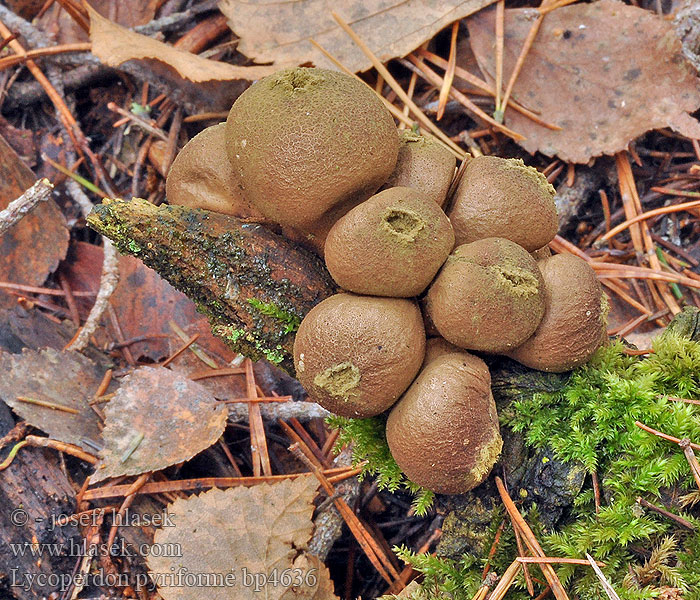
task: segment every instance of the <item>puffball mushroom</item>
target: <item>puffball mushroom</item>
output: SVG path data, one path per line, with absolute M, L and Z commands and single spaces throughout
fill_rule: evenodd
M 526 165 L 519 159 L 508 159 L 492 156 L 480 156 L 474 158 L 467 164 L 460 182 L 455 192 L 452 206 L 448 213 L 455 231 L 456 241 L 458 245 L 489 237 L 503 237 L 515 242 L 529 251 L 534 251 L 548 244 L 556 235 L 558 228 L 557 212 L 554 200 L 555 190 L 540 172 Z
M 433 279 L 454 246 L 454 235 L 449 220 L 439 206 L 421 191 L 404 187 L 396 187 L 382 191 L 351 210 L 334 224 L 326 239 L 324 254 L 327 267 L 331 275 L 339 286 L 354 293 L 392 297 L 410 297 L 419 295 Z
M 442 208 L 454 174 L 456 163 L 456 158 L 451 152 L 433 138 L 423 136 L 408 129 L 399 131 L 399 149 L 397 162 L 394 170 L 382 187 L 386 189 L 393 187 L 407 187 L 419 190 L 425 193 Z
M 459 246 L 452 253 L 428 291 L 426 305 L 427 312 L 442 337 L 461 348 L 496 353 L 501 353 L 519 346 L 532 335 L 542 319 L 545 309 L 544 281 L 535 261 L 526 250 L 512 241 L 502 238 L 488 238 Z
M 225 134 L 226 126 L 222 123 L 204 129 L 187 143 L 177 155 L 171 166 L 166 179 L 166 196 L 169 204 L 187 206 L 231 215 L 241 218 L 262 218 L 262 214 L 253 207 L 243 196 L 234 176 L 226 154 Z
M 231 108 L 226 124 L 227 153 L 244 197 L 272 221 L 310 233 L 327 231 L 335 220 L 354 206 L 370 197 L 393 172 L 398 153 L 398 134 L 391 115 L 376 94 L 362 82 L 337 71 L 300 67 L 280 71 L 257 82 L 240 95 Z
M 370 297 L 341 293 L 326 299 L 317 305 L 306 315 L 297 332 L 294 344 L 294 359 L 297 376 L 311 398 L 325 408 L 337 414 L 348 417 L 367 417 L 379 414 L 395 403 L 417 374 L 424 358 L 426 341 L 421 313 L 415 302 L 403 299 Z
M 449 494 L 465 493 L 483 482 L 495 463 L 502 448 L 497 412 L 490 388 L 491 379 L 488 368 L 482 360 L 468 353 L 461 352 L 443 354 L 431 360 L 391 411 L 386 426 L 386 436 L 391 453 L 401 469 L 411 481 L 438 493 Z
M 563 372 L 585 364 L 606 339 L 608 303 L 595 272 L 585 260 L 571 254 L 558 254 L 542 260 L 538 263 L 544 279 L 546 304 L 544 317 L 533 335 L 521 345 L 506 354 L 527 367 L 544 371 Z

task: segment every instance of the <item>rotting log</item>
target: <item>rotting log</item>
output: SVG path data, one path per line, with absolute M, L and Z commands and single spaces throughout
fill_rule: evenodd
M 208 317 L 214 333 L 221 338 L 234 350 L 256 360 L 264 357 L 289 373 L 294 374 L 292 351 L 295 331 L 304 315 L 316 304 L 337 290 L 320 257 L 258 224 L 248 223 L 227 215 L 177 206 L 164 205 L 157 207 L 147 201 L 136 198 L 130 201 L 108 199 L 96 206 L 88 219 L 88 225 L 111 240 L 120 252 L 136 256 L 196 303 L 198 310 Z

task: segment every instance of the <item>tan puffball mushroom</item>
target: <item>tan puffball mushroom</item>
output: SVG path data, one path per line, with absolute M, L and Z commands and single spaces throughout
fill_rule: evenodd
M 491 380 L 487 365 L 481 360 L 467 352 L 441 354 L 429 362 L 389 414 L 386 429 L 387 440 L 392 455 L 401 469 L 411 481 L 438 493 L 449 494 L 465 493 L 484 481 L 500 454 L 502 445 L 496 408 L 490 387 Z
M 168 203 L 172 205 L 180 205 L 232 215 L 239 218 L 262 218 L 262 214 L 244 199 L 234 177 L 232 168 L 226 154 L 225 133 L 225 122 L 204 129 L 187 143 L 177 155 L 171 166 L 166 179 L 166 195 Z
M 411 297 L 420 295 L 433 279 L 454 246 L 454 235 L 449 220 L 440 207 L 421 191 L 404 187 L 397 187 L 382 191 L 351 210 L 334 224 L 326 239 L 324 254 L 326 265 L 332 277 L 341 288 L 355 293 L 391 297 Z
M 426 351 L 422 369 L 423 368 L 435 359 L 446 354 L 457 353 L 463 352 L 463 350 L 439 336 L 435 337 L 428 337 L 426 344 Z
M 497 353 L 513 349 L 524 342 L 535 331 L 545 311 L 545 296 L 543 279 L 535 261 L 522 247 L 504 238 L 488 238 L 459 246 L 455 249 L 430 287 L 426 299 L 426 311 L 442 337 L 461 348 Z
M 452 153 L 434 138 L 423 136 L 409 129 L 399 131 L 399 151 L 395 169 L 381 188 L 386 189 L 393 187 L 407 187 L 420 190 L 426 194 L 442 208 L 455 171 L 456 159 Z
M 552 253 L 550 247 L 546 245 L 534 251 L 530 252 L 531 256 L 537 261 L 543 260 L 552 256 Z
M 555 190 L 541 173 L 532 167 L 526 166 L 521 159 L 508 159 L 492 156 L 480 156 L 472 159 L 467 165 L 453 198 L 452 206 L 448 213 L 455 231 L 456 241 L 458 245 L 489 237 L 504 237 L 517 243 L 530 252 L 547 245 L 556 235 L 558 228 L 557 212 L 554 200 Z
M 294 359 L 297 377 L 312 399 L 331 412 L 348 417 L 367 417 L 379 414 L 395 403 L 417 374 L 425 354 L 425 336 L 421 314 L 415 302 L 403 299 L 370 297 L 342 293 L 330 297 L 318 304 L 306 315 L 297 332 L 294 344 Z
M 608 302 L 594 271 L 586 261 L 571 254 L 558 254 L 542 260 L 538 263 L 544 279 L 546 299 L 546 309 L 543 319 L 533 335 L 522 345 L 508 353 L 510 357 L 528 367 L 544 371 L 563 372 L 585 364 L 606 339 Z
M 242 186 L 244 197 L 274 222 L 310 233 L 327 232 L 331 224 L 351 208 L 370 197 L 393 171 L 398 153 L 398 134 L 391 115 L 376 94 L 361 81 L 340 72 L 322 69 L 297 67 L 280 71 L 257 82 L 240 95 L 231 108 L 226 125 L 227 151 L 237 179 Z

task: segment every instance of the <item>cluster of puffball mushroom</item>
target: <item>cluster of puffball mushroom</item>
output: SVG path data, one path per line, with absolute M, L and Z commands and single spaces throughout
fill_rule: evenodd
M 482 359 L 468 351 L 506 355 L 531 368 L 560 373 L 586 363 L 606 337 L 606 301 L 592 268 L 583 260 L 570 254 L 551 255 L 547 245 L 558 231 L 554 191 L 543 175 L 520 160 L 485 156 L 470 159 L 447 206 L 447 197 L 455 172 L 455 157 L 439 143 L 409 131 L 398 131 L 390 114 L 376 94 L 362 82 L 336 71 L 293 67 L 254 83 L 233 104 L 226 123 L 207 128 L 182 148 L 168 175 L 166 192 L 170 203 L 211 210 L 274 225 L 290 238 L 315 249 L 324 259 L 330 274 L 343 291 L 320 302 L 304 318 L 296 334 L 293 353 L 297 376 L 311 398 L 327 409 L 344 417 L 367 418 L 387 412 L 386 435 L 393 457 L 411 481 L 440 493 L 464 493 L 484 481 L 503 448 L 488 368 Z

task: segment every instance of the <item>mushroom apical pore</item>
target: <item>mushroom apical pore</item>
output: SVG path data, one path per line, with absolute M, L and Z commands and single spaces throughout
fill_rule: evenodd
M 227 127 L 222 123 L 204 129 L 187 143 L 177 155 L 170 168 L 166 181 L 166 196 L 169 204 L 187 206 L 191 208 L 198 208 L 226 214 L 241 218 L 262 218 L 262 214 L 245 199 L 237 182 L 226 154 L 225 132 Z
M 444 354 L 428 362 L 414 382 L 390 412 L 386 427 L 386 435 L 390 450 L 398 465 L 411 481 L 438 493 L 451 494 L 465 493 L 480 484 L 486 477 L 495 463 L 502 448 L 497 412 L 490 388 L 490 374 L 484 361 L 470 354 L 461 352 Z
M 535 331 L 545 311 L 544 283 L 536 262 L 529 253 L 520 246 L 504 238 L 488 238 L 459 246 L 455 249 L 430 287 L 426 299 L 427 313 L 442 337 L 461 348 L 497 353 L 513 349 L 524 342 Z
M 236 99 L 226 122 L 227 150 L 236 177 L 243 189 L 243 196 L 274 222 L 306 232 L 327 231 L 335 220 L 352 207 L 370 197 L 393 171 L 398 153 L 398 134 L 391 115 L 374 92 L 355 78 L 336 71 L 300 67 L 280 71 L 255 83 Z
M 395 403 L 417 374 L 425 354 L 425 336 L 421 314 L 415 302 L 403 299 L 370 297 L 344 293 L 334 295 L 318 304 L 306 315 L 297 332 L 294 344 L 294 359 L 297 376 L 311 398 L 325 408 L 339 415 L 350 417 L 367 417 L 379 414 Z
M 546 309 L 543 319 L 534 333 L 525 343 L 508 352 L 508 356 L 531 368 L 554 372 L 564 372 L 586 363 L 606 338 L 607 316 L 607 299 L 593 269 L 585 260 L 570 254 L 558 254 L 542 260 L 538 263 L 544 279 L 546 299 Z
M 441 208 L 444 204 L 449 187 L 453 178 L 456 164 L 456 158 L 448 149 L 433 138 L 425 137 L 408 129 L 399 132 L 399 151 L 395 169 L 381 188 L 384 189 L 400 186 L 419 190 L 427 194 L 430 199 L 437 203 Z
M 351 210 L 337 221 L 327 236 L 324 254 L 328 270 L 340 287 L 355 293 L 392 297 L 410 297 L 419 295 L 430 283 L 453 248 L 454 236 L 449 220 L 439 206 L 420 191 L 404 187 L 397 187 L 382 191 Z
M 558 228 L 557 212 L 554 200 L 555 190 L 540 172 L 526 165 L 519 159 L 508 159 L 492 156 L 480 156 L 472 159 L 467 165 L 454 195 L 452 206 L 448 213 L 455 231 L 457 245 L 489 237 L 504 237 L 517 243 L 530 252 L 547 245 L 556 235 Z

